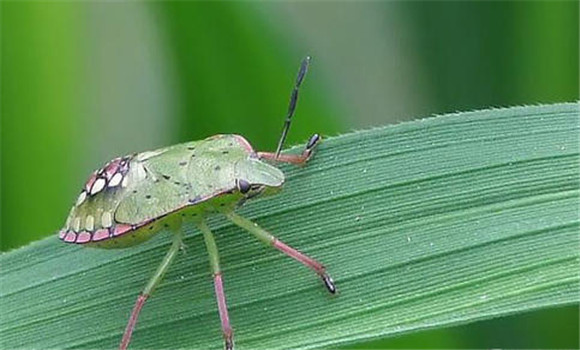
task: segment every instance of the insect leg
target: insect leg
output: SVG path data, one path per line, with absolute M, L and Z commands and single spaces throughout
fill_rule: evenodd
M 317 134 L 313 134 L 309 140 L 304 150 L 301 155 L 295 155 L 279 154 L 268 152 L 258 152 L 258 157 L 263 159 L 267 159 L 275 161 L 289 163 L 299 165 L 304 165 L 310 158 L 312 154 L 314 149 L 321 140 L 321 137 Z
M 218 308 L 225 344 L 225 350 L 232 350 L 234 345 L 233 342 L 233 331 L 230 324 L 224 290 L 221 269 L 219 263 L 219 255 L 213 234 L 205 222 L 203 220 L 197 223 L 199 228 L 202 231 L 209 256 L 210 265 L 212 270 L 214 281 L 214 285 Z
M 336 287 L 331 277 L 327 274 L 326 269 L 321 263 L 291 247 L 279 240 L 267 231 L 263 229 L 253 222 L 231 211 L 224 213 L 233 223 L 245 229 L 251 233 L 264 243 L 268 245 L 272 246 L 288 256 L 294 259 L 315 271 L 319 275 L 328 291 L 334 295 L 337 291 Z
M 140 312 L 144 304 L 156 287 L 160 282 L 177 254 L 177 253 L 182 245 L 182 232 L 180 228 L 173 236 L 173 242 L 168 252 L 152 277 L 138 298 L 133 309 L 119 347 L 120 350 L 125 350 L 128 346 Z

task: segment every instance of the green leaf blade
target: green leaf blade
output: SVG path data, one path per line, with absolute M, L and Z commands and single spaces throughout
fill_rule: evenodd
M 265 247 L 221 218 L 211 218 L 210 225 L 216 232 L 224 273 L 225 286 L 238 348 L 318 348 L 485 319 L 535 309 L 579 302 L 579 184 L 578 103 L 460 113 L 330 138 L 323 143 L 311 163 L 304 168 L 283 167 L 289 179 L 282 194 L 248 204 L 240 211 L 283 240 L 326 264 L 341 293 L 330 298 L 313 274 L 280 254 Z M 163 234 L 144 245 L 121 251 L 105 251 L 65 245 L 53 237 L 1 256 L 0 291 L 0 337 L 3 348 L 116 348 L 134 300 L 170 245 L 169 239 Z M 187 224 L 187 254 L 181 254 L 161 285 L 142 312 L 131 348 L 219 348 L 223 347 L 205 250 L 200 234 Z

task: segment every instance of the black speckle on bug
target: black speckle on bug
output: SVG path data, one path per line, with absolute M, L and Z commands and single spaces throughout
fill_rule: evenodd
M 181 216 L 184 217 L 187 215 L 184 213 L 182 213 Z
M 191 158 L 193 158 L 197 155 L 193 154 L 192 153 Z
M 189 199 L 189 202 L 193 204 L 194 204 L 200 201 L 201 200 L 201 196 L 196 196 L 195 198 L 191 199 Z
M 224 150 L 223 149 L 222 154 L 227 154 L 230 152 L 228 150 Z
M 154 183 L 159 183 L 160 180 L 157 178 L 154 180 Z
M 151 195 L 146 195 L 145 197 L 148 199 L 152 198 L 151 197 Z
M 169 180 L 171 177 L 168 175 L 162 174 L 162 177 L 167 180 Z
M 137 193 L 137 190 L 133 190 L 132 192 L 133 194 Z
M 209 184 L 206 186 L 211 189 L 212 187 L 213 189 L 213 185 Z
M 151 230 L 155 227 L 153 226 L 151 226 L 150 225 L 149 230 Z
M 181 182 L 177 181 L 174 181 L 174 184 L 179 186 L 180 184 L 181 186 Z
M 225 203 L 220 203 L 219 205 L 220 207 L 224 207 L 225 205 Z
M 188 164 L 186 163 L 188 162 L 183 161 L 179 162 L 180 167 L 181 166 L 184 166 Z
M 188 146 L 187 149 L 189 150 L 193 150 L 196 148 L 193 146 Z
M 215 166 L 214 170 L 217 171 L 218 171 L 222 168 L 218 165 L 216 166 Z
M 197 216 L 197 213 L 194 213 L 190 216 L 194 217 Z
M 169 228 L 169 225 L 168 224 L 164 224 L 165 229 L 166 228 Z

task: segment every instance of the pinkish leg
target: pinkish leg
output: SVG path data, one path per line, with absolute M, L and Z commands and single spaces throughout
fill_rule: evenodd
M 327 273 L 325 267 L 319 262 L 315 260 L 295 249 L 287 245 L 281 241 L 274 237 L 272 245 L 280 251 L 296 260 L 315 271 L 321 278 L 325 286 L 331 294 L 335 294 L 337 290 L 335 285 L 331 277 Z
M 127 325 L 122 339 L 119 348 L 121 350 L 125 350 L 128 346 L 140 312 L 146 300 L 148 299 L 149 295 L 140 294 L 136 302 L 130 317 Z
M 233 337 L 233 331 L 229 319 L 223 283 L 221 269 L 219 263 L 219 255 L 213 234 L 205 222 L 204 220 L 197 223 L 199 228 L 203 233 L 213 275 L 215 292 L 224 340 L 225 350 L 232 350 L 234 346 Z
M 287 245 L 253 222 L 238 215 L 235 212 L 232 211 L 224 213 L 232 222 L 253 234 L 264 243 L 272 246 L 292 258 L 315 271 L 319 275 L 328 291 L 334 295 L 337 291 L 336 287 L 331 277 L 327 274 L 326 269 L 321 263 L 310 257 Z
M 229 317 L 227 307 L 223 285 L 221 273 L 217 273 L 219 274 L 214 274 L 214 285 L 216 297 L 218 305 L 218 309 L 225 343 L 225 350 L 233 350 L 233 332 L 229 321 Z
M 275 161 L 289 163 L 297 165 L 304 165 L 310 158 L 314 149 L 318 143 L 321 139 L 318 134 L 314 134 L 310 139 L 301 155 L 294 155 L 280 154 L 268 152 L 258 152 L 258 157 L 263 159 L 267 159 Z
M 160 265 L 138 298 L 133 309 L 126 327 L 123 337 L 119 346 L 119 350 L 125 350 L 129 345 L 133 331 L 137 322 L 139 314 L 146 301 L 160 282 L 174 259 L 182 244 L 182 239 L 181 241 L 182 233 L 180 230 L 174 234 L 172 246 L 162 261 Z

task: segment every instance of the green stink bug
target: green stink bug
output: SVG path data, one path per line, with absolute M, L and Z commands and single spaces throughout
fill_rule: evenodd
M 312 269 L 319 275 L 328 291 L 333 294 L 337 292 L 333 281 L 322 264 L 280 241 L 264 229 L 234 212 L 235 207 L 256 196 L 273 194 L 280 190 L 285 180 L 284 174 L 277 168 L 263 161 L 285 162 L 302 165 L 307 162 L 320 139 L 317 133 L 311 137 L 301 155 L 280 155 L 296 107 L 299 89 L 308 68 L 310 57 L 306 57 L 302 62 L 293 88 L 282 134 L 275 153 L 255 151 L 246 139 L 238 135 L 216 135 L 200 141 L 195 141 L 114 159 L 93 173 L 85 184 L 59 236 L 64 242 L 104 248 L 124 248 L 143 242 L 163 228 L 168 228 L 174 232 L 172 245 L 156 271 L 138 297 L 130 317 L 120 344 L 120 349 L 127 349 L 139 314 L 145 302 L 159 283 L 182 245 L 182 222 L 188 220 L 193 221 L 203 234 L 213 274 L 214 286 L 226 349 L 233 349 L 233 333 L 229 320 L 217 248 L 213 235 L 204 218 L 215 212 L 222 213 L 235 224 L 245 229 L 264 242 Z

